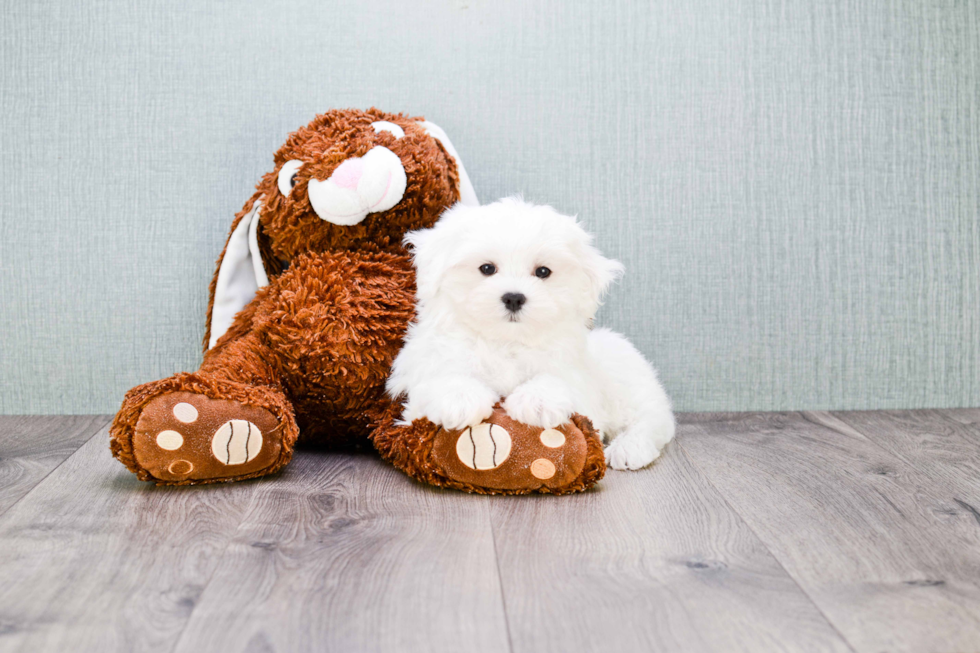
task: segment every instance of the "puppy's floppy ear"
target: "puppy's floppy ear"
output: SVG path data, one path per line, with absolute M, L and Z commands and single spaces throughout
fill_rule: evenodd
M 404 237 L 404 243 L 412 249 L 414 266 L 416 270 L 416 294 L 419 302 L 424 302 L 432 299 L 437 294 L 440 280 L 447 267 L 448 256 L 441 252 L 437 242 L 443 239 L 436 231 L 438 227 L 410 232 Z
M 455 263 L 458 254 L 452 243 L 457 224 L 467 210 L 465 206 L 459 203 L 443 213 L 434 227 L 427 229 L 410 232 L 404 237 L 404 243 L 411 247 L 416 275 L 417 298 L 421 303 L 430 300 L 437 295 L 443 276 Z
M 260 251 L 258 230 L 260 222 L 261 197 L 255 199 L 251 208 L 234 224 L 212 282 L 207 323 L 207 348 L 211 349 L 231 325 L 236 314 L 251 301 L 258 289 L 268 284 L 268 278 Z
M 592 237 L 583 231 L 584 238 L 579 242 L 578 256 L 589 285 L 588 312 L 593 313 L 597 310 L 604 296 L 612 283 L 620 277 L 625 271 L 623 264 L 618 261 L 604 257 L 592 243 Z

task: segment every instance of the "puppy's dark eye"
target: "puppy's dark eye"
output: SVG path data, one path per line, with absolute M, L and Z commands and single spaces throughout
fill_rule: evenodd
M 298 178 L 298 172 L 297 174 L 293 174 L 289 181 L 290 185 L 291 188 L 295 188 Z
M 491 263 L 488 263 L 481 265 L 479 269 L 482 274 L 486 276 L 490 276 L 496 273 L 497 269 L 495 265 Z
M 536 269 L 534 273 L 536 277 L 543 279 L 547 278 L 551 275 L 552 271 L 548 268 L 543 266 L 541 266 Z

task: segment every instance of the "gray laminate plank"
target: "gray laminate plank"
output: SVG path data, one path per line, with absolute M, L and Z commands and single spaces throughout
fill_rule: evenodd
M 853 429 L 912 466 L 936 482 L 937 489 L 944 488 L 963 511 L 980 511 L 980 409 L 957 409 L 950 410 L 823 412 L 806 413 L 809 418 L 835 429 Z
M 980 526 L 929 478 L 852 429 L 830 429 L 799 414 L 688 415 L 679 432 L 681 446 L 857 651 L 976 651 L 980 643 Z
M 176 651 L 422 651 L 508 651 L 507 636 L 486 498 L 418 485 L 372 455 L 307 453 L 299 455 L 290 466 L 291 482 L 263 485 L 195 610 Z
M 39 482 L 108 423 L 110 416 L 100 415 L 78 415 L 74 416 L 0 416 L 0 514 L 2 514 L 25 495 Z
M 944 417 L 971 427 L 971 429 L 963 434 L 972 442 L 980 444 L 980 407 L 975 407 L 971 408 L 937 409 Z
M 679 447 L 671 445 L 654 467 L 636 472 L 608 472 L 596 491 L 569 497 L 526 497 L 494 500 L 491 508 L 508 620 L 515 653 L 587 651 L 846 651 L 851 649 L 760 541 L 697 470 Z
M 103 430 L 57 468 L 0 519 L 0 651 L 171 651 L 223 551 L 237 528 L 256 484 L 247 482 L 223 486 L 159 488 L 138 480 L 110 456 L 107 429 Z

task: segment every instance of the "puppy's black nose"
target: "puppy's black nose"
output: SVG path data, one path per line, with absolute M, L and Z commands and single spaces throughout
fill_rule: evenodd
M 526 295 L 519 293 L 506 293 L 500 298 L 508 310 L 512 312 L 518 312 L 526 302 Z

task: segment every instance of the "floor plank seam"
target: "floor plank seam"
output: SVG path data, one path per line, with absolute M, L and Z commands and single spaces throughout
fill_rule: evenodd
M 504 582 L 500 567 L 500 557 L 498 551 L 493 513 L 490 509 L 490 502 L 495 498 L 491 496 L 484 499 L 487 506 L 487 513 L 490 526 L 495 563 L 499 586 L 505 627 L 507 634 L 508 650 L 513 653 L 514 651 L 506 599 L 506 591 L 504 586 Z
M 47 478 L 73 457 L 87 444 L 94 438 L 101 434 L 110 423 L 113 416 L 109 415 L 104 415 L 105 421 L 98 426 L 89 437 L 85 438 L 72 453 L 41 477 L 37 481 L 31 489 L 25 493 L 15 501 L 0 512 L 0 518 L 26 498 L 34 493 L 38 487 L 42 485 Z
M 942 479 L 938 479 L 913 461 L 908 459 L 898 451 L 888 449 L 876 439 L 870 437 L 848 422 L 839 417 L 832 411 L 802 411 L 800 414 L 807 423 L 827 429 L 848 437 L 858 436 L 868 444 L 885 455 L 895 459 L 907 467 L 933 481 L 946 487 Z M 838 426 L 812 417 L 820 414 L 822 412 L 826 413 L 834 419 L 843 423 L 850 431 L 845 431 Z M 947 488 L 951 494 L 957 494 L 953 488 Z
M 193 607 L 188 614 L 180 633 L 169 653 L 174 653 L 179 650 L 185 636 L 196 612 L 201 604 L 202 600 L 227 554 L 229 549 L 235 542 L 261 493 L 254 490 L 248 504 L 242 514 L 242 520 L 228 539 L 217 558 L 212 570 L 203 584 Z
M 765 542 L 747 518 L 731 503 L 726 495 L 720 490 L 683 445 L 683 437 L 678 437 L 676 441 L 684 455 L 705 481 L 718 495 L 734 514 L 738 516 L 755 538 L 765 549 L 779 567 L 793 582 L 814 608 L 823 618 L 829 627 L 833 630 L 852 653 L 857 653 L 857 649 L 844 635 L 812 597 Z
M 914 472 L 920 474 L 935 484 L 935 488 L 943 490 L 954 503 L 971 515 L 980 527 L 980 511 L 973 505 L 957 497 L 957 495 L 964 496 L 970 493 L 961 493 L 957 488 L 952 486 L 944 479 L 935 475 L 921 465 L 917 461 L 908 459 L 900 451 L 886 449 L 884 445 L 874 438 L 866 434 L 849 422 L 840 417 L 832 411 L 808 411 L 801 413 L 805 421 L 847 436 L 857 435 L 885 455 L 892 457 Z M 829 415 L 835 420 L 843 423 L 852 433 L 846 432 L 834 424 L 808 418 L 808 412 L 817 415 L 823 412 Z M 935 414 L 945 422 L 953 421 L 940 409 L 936 409 Z M 962 440 L 962 436 L 956 433 L 956 437 Z

